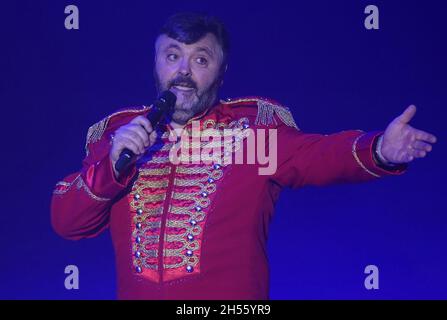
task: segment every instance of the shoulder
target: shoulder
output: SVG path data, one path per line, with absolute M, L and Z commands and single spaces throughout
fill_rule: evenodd
M 249 97 L 232 98 L 228 98 L 220 101 L 221 104 L 232 109 L 236 112 L 241 112 L 249 114 L 254 114 L 256 118 L 255 123 L 257 125 L 272 126 L 277 126 L 280 122 L 288 126 L 293 127 L 299 130 L 297 125 L 289 108 L 275 100 L 270 98 L 255 96 L 247 96 Z
M 119 109 L 100 120 L 89 127 L 87 134 L 85 148 L 88 155 L 88 151 L 89 145 L 93 144 L 101 140 L 105 135 L 106 131 L 114 131 L 119 127 L 131 121 L 134 117 L 145 114 L 152 108 L 141 104 L 141 106 L 136 106 L 126 107 Z
M 238 107 L 247 106 L 257 107 L 259 103 L 270 103 L 281 107 L 286 108 L 286 107 L 277 101 L 273 99 L 265 97 L 257 96 L 247 96 L 245 97 L 241 97 L 231 98 L 221 99 L 220 102 L 222 104 L 234 107 Z

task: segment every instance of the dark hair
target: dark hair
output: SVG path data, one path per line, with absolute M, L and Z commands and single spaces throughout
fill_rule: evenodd
M 223 66 L 226 62 L 229 51 L 229 38 L 228 33 L 223 23 L 215 17 L 200 13 L 188 12 L 184 12 L 175 14 L 169 17 L 164 25 L 161 29 L 159 35 L 164 34 L 180 42 L 187 44 L 191 44 L 197 42 L 208 33 L 213 34 L 216 38 L 222 49 L 223 53 Z

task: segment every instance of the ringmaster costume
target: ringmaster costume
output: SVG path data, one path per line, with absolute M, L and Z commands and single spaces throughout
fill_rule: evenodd
M 406 164 L 393 167 L 384 167 L 374 156 L 375 145 L 381 132 L 367 132 L 351 130 L 328 135 L 305 133 L 298 128 L 289 110 L 273 100 L 262 98 L 227 99 L 197 115 L 186 124 L 183 130 L 191 130 L 193 121 L 198 121 L 201 130 L 214 129 L 222 131 L 229 128 L 238 130 L 239 134 L 232 142 L 232 153 L 224 153 L 223 157 L 233 157 L 237 150 L 247 148 L 248 131 L 255 132 L 259 129 L 277 129 L 277 169 L 272 175 L 260 175 L 258 169 L 263 166 L 257 161 L 253 164 L 227 164 L 217 159 L 212 163 L 173 163 L 169 158 L 170 149 L 179 139 L 171 139 L 175 132 L 167 123 L 159 125 L 159 139 L 137 163 L 132 165 L 117 181 L 114 175 L 109 155 L 113 131 L 140 115 L 147 115 L 152 107 L 131 108 L 116 112 L 91 127 L 88 132 L 86 148 L 87 153 L 81 170 L 68 176 L 56 185 L 52 200 L 52 224 L 57 233 L 65 238 L 75 240 L 94 237 L 110 227 L 116 257 L 118 280 L 118 298 L 123 299 L 268 299 L 269 279 L 266 246 L 270 221 L 274 211 L 274 205 L 283 187 L 300 188 L 307 185 L 321 186 L 341 182 L 359 182 L 377 179 L 383 176 L 403 174 Z

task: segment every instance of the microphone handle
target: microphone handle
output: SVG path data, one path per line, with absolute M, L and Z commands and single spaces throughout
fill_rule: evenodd
M 120 154 L 119 158 L 115 164 L 115 168 L 118 173 L 122 172 L 131 162 L 135 155 L 132 151 L 126 148 L 125 147 Z M 154 105 L 152 109 L 149 113 L 148 118 L 150 122 L 153 129 L 154 130 L 160 121 L 162 116 L 164 112 L 164 109 L 159 107 L 158 103 L 154 103 Z

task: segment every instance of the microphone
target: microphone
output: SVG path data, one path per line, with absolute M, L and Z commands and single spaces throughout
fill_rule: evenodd
M 153 131 L 160 121 L 163 115 L 164 115 L 171 111 L 175 105 L 177 98 L 175 94 L 168 90 L 161 93 L 158 97 L 153 104 L 151 109 L 147 117 L 150 122 L 153 129 Z M 121 153 L 119 158 L 115 164 L 115 168 L 117 172 L 121 172 L 130 164 L 132 159 L 135 155 L 130 149 L 125 148 Z

